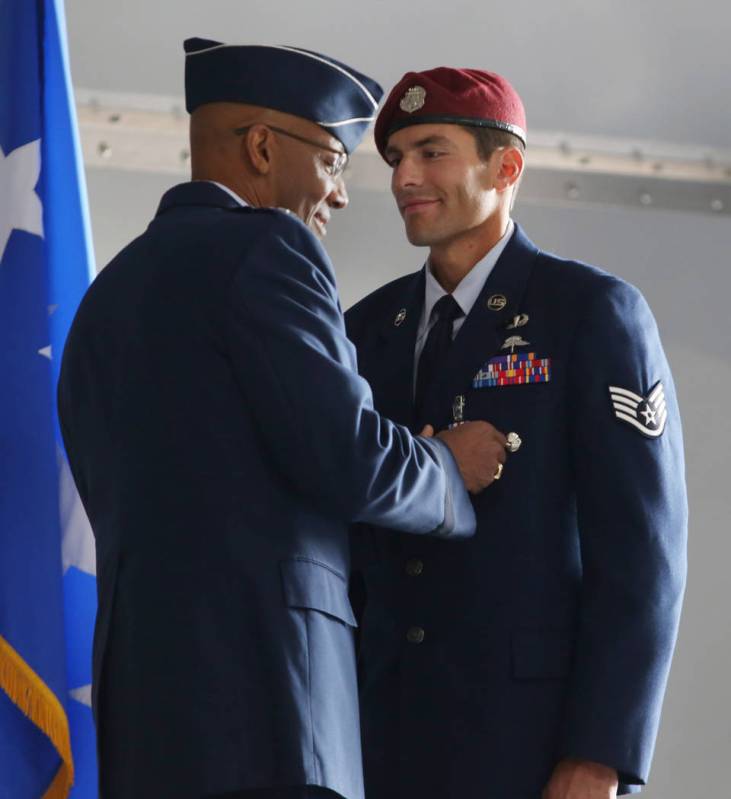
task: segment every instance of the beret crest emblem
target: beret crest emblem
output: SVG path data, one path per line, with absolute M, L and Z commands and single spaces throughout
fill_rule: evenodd
M 408 113 L 413 113 L 423 107 L 425 103 L 426 91 L 423 87 L 418 85 L 412 87 L 407 90 L 400 102 L 400 109 Z

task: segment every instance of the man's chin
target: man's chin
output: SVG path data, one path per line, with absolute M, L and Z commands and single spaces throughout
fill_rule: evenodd
M 409 243 L 415 246 L 430 246 L 434 241 L 434 237 L 433 232 L 419 228 L 414 228 L 407 226 L 406 229 L 406 235 Z

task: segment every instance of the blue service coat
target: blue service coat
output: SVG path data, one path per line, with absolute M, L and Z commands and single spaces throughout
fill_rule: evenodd
M 312 784 L 330 788 L 348 799 L 363 799 L 353 631 L 355 621 L 347 593 L 349 570 L 348 522 L 359 519 L 417 533 L 456 537 L 474 533 L 474 514 L 454 461 L 443 443 L 419 439 L 374 413 L 370 389 L 356 373 L 355 352 L 346 336 L 330 261 L 304 224 L 281 211 L 244 208 L 213 183 L 189 183 L 169 190 L 147 231 L 123 250 L 97 277 L 80 306 L 64 351 L 58 405 L 70 464 L 96 538 L 99 600 L 93 669 L 102 787 L 104 798 L 191 797 L 257 787 Z
M 460 546 L 375 532 L 359 539 L 358 571 L 366 583 L 359 656 L 366 792 L 372 799 L 537 799 L 559 757 L 587 758 L 616 768 L 630 793 L 646 782 L 677 628 L 686 572 L 686 500 L 681 429 L 673 382 L 650 309 L 636 288 L 598 269 L 540 252 L 518 227 L 455 339 L 441 378 L 429 395 L 425 419 L 440 429 L 451 423 L 454 396 L 465 396 L 465 420 L 483 419 L 522 436 L 522 449 L 508 457 L 503 477 L 473 500 L 479 526 L 476 536 Z M 357 346 L 360 372 L 371 383 L 377 410 L 404 424 L 412 424 L 414 345 L 424 297 L 424 271 L 392 282 L 361 301 L 346 314 L 347 332 Z M 536 382 L 511 385 L 509 376 L 496 377 L 512 347 L 505 340 L 519 335 L 513 354 L 533 355 Z M 662 382 L 667 416 L 662 434 L 641 415 L 648 403 L 637 405 L 617 388 L 643 398 Z M 660 394 L 648 412 L 661 420 Z

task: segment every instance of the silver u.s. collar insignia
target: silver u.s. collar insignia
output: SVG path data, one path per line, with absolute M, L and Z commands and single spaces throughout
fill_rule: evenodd
M 510 323 L 506 327 L 507 330 L 511 330 L 519 328 L 524 326 L 528 323 L 529 319 L 529 315 L 524 313 L 514 316 Z
M 530 342 L 526 341 L 520 336 L 512 336 L 507 338 L 500 349 L 510 349 L 512 355 L 515 347 L 526 346 L 530 345 Z
M 614 386 L 608 386 L 615 417 L 619 420 L 631 426 L 648 438 L 659 438 L 665 430 L 668 414 L 662 382 L 657 382 L 646 396 L 641 396 L 625 388 Z
M 423 107 L 425 103 L 426 91 L 423 87 L 418 85 L 408 89 L 404 95 L 400 102 L 400 109 L 408 113 L 413 113 Z
M 486 304 L 488 309 L 492 311 L 499 311 L 503 309 L 507 304 L 507 299 L 504 295 L 500 294 L 494 294 L 489 297 Z
M 394 320 L 394 326 L 398 327 L 405 321 L 407 314 L 406 308 L 402 308 L 397 314 Z

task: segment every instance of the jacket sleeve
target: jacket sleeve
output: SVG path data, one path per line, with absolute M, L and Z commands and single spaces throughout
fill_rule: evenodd
M 355 352 L 346 335 L 331 265 L 323 249 L 301 222 L 273 212 L 265 222 L 266 229 L 246 251 L 231 284 L 229 346 L 236 379 L 259 429 L 262 443 L 293 490 L 308 497 L 326 513 L 351 521 L 362 521 L 411 533 L 429 533 L 442 537 L 465 537 L 474 534 L 475 515 L 451 452 L 440 440 L 412 437 L 408 430 L 376 414 L 368 384 L 358 376 Z
M 573 459 L 577 489 L 577 510 L 583 571 L 578 638 L 568 701 L 562 754 L 601 762 L 619 770 L 621 783 L 644 784 L 647 779 L 677 630 L 686 574 L 687 511 L 681 426 L 674 385 L 651 311 L 637 289 L 615 278 L 605 278 L 578 326 L 568 370 Z M 646 404 L 631 409 L 638 398 L 647 397 L 660 382 L 663 386 L 667 415 L 662 435 L 651 435 L 661 429 L 645 421 Z M 635 395 L 635 400 L 622 393 L 617 401 L 617 388 Z M 655 394 L 656 407 L 662 404 L 659 392 Z M 655 418 L 663 418 L 660 406 Z

